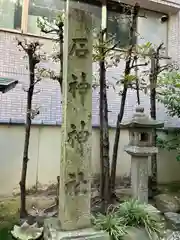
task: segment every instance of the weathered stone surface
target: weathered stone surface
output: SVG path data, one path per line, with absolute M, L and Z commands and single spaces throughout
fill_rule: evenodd
M 131 173 L 132 187 L 132 191 L 133 197 L 137 199 L 141 202 L 148 203 L 148 160 L 147 162 L 148 158 L 146 157 L 138 157 L 132 156 L 131 165 Z
M 180 230 L 180 214 L 171 212 L 168 212 L 164 214 L 166 218 L 167 222 L 167 226 L 171 229 L 176 230 Z
M 147 204 L 146 209 L 148 212 L 157 214 L 161 214 L 161 212 L 155 207 L 150 204 Z
M 87 228 L 91 226 L 90 217 L 91 184 L 91 140 L 92 126 L 91 122 L 92 108 L 92 55 L 92 30 L 91 32 L 92 21 L 91 16 L 86 12 L 82 10 L 73 8 L 78 6 L 77 5 L 73 6 L 73 1 L 66 1 L 66 9 L 64 43 L 63 92 L 63 115 L 62 138 L 61 160 L 60 167 L 60 184 L 59 193 L 60 197 L 59 202 L 59 217 L 62 230 L 73 230 Z
M 129 229 L 127 235 L 126 234 L 123 238 L 123 240 L 158 240 L 158 239 L 157 235 L 154 235 L 151 239 L 149 236 L 145 230 L 146 229 L 141 229 L 132 227 L 132 228 Z
M 148 203 L 148 177 L 149 179 L 148 172 L 148 157 L 154 154 L 158 153 L 158 148 L 154 147 L 153 138 L 153 129 L 157 127 L 162 127 L 163 123 L 158 122 L 153 119 L 149 118 L 149 116 L 144 113 L 144 107 L 137 107 L 135 113 L 131 119 L 126 122 L 122 123 L 121 126 L 129 128 L 129 138 L 130 140 L 128 146 L 125 146 L 125 151 L 132 156 L 131 161 L 131 174 L 132 190 L 132 194 L 133 198 L 137 199 L 141 202 Z
M 102 231 L 95 231 L 94 229 L 90 228 L 80 230 L 68 231 L 61 231 L 60 226 L 58 219 L 54 218 L 49 219 L 45 220 L 44 229 L 44 240 L 69 240 L 73 239 L 80 240 L 95 240 L 93 239 L 100 240 L 110 240 L 110 238 L 108 234 Z
M 164 194 L 160 194 L 155 197 L 155 204 L 158 210 L 159 210 L 163 213 L 168 212 L 178 212 L 180 209 L 180 205 L 177 197 L 172 195 Z
M 161 240 L 180 240 L 180 232 L 178 231 L 173 231 L 175 232 L 171 232 L 167 234 L 168 235 Z
M 146 114 L 144 112 L 144 107 L 138 106 L 137 108 L 136 106 L 136 111 L 133 116 L 132 119 L 125 121 L 124 120 L 121 124 L 121 127 L 130 128 L 145 128 L 149 129 L 154 128 L 160 128 L 164 126 L 165 125 L 161 122 L 155 120 L 151 118 Z
M 125 150 L 128 154 L 130 154 L 134 156 L 144 156 L 146 157 L 151 156 L 156 153 L 158 153 L 158 148 L 154 147 L 147 147 L 131 146 L 127 146 L 126 145 Z

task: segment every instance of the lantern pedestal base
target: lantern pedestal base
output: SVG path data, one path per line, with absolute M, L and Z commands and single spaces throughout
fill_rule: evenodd
M 132 192 L 133 198 L 137 199 L 141 202 L 144 203 L 148 203 L 148 157 L 138 157 L 132 156 L 131 165 L 131 174 L 132 188 Z

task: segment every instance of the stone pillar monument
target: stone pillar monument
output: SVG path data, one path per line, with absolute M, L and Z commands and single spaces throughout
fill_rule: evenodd
M 90 203 L 91 187 L 90 180 L 91 174 L 90 170 L 91 158 L 91 132 L 92 92 L 91 88 L 92 76 L 92 47 L 91 24 L 91 17 L 83 11 L 70 7 L 74 3 L 68 0 L 67 3 L 64 43 L 64 67 L 63 102 L 64 106 L 63 117 L 64 115 L 62 147 L 60 169 L 60 188 L 59 193 L 60 197 L 59 202 L 59 217 L 61 221 L 61 228 L 64 230 L 70 230 L 88 227 L 90 226 Z
M 136 111 L 131 120 L 128 121 L 121 124 L 121 127 L 129 129 L 129 134 L 130 140 L 129 145 L 124 148 L 126 152 L 131 155 L 131 174 L 132 190 L 132 194 L 134 198 L 144 203 L 148 203 L 148 157 L 153 155 L 154 153 L 158 153 L 158 149 L 153 146 L 152 136 L 153 138 L 153 129 L 159 127 L 163 127 L 164 124 L 150 118 L 144 114 L 144 108 L 140 107 L 136 107 Z
M 64 45 L 64 63 L 63 94 L 63 115 L 62 138 L 61 158 L 60 167 L 59 212 L 58 219 L 49 219 L 45 221 L 44 232 L 44 240 L 79 239 L 102 239 L 104 240 L 109 239 L 109 234 L 102 232 L 97 232 L 91 228 L 91 210 L 90 206 L 91 196 L 91 150 L 92 145 L 91 141 L 92 125 L 91 121 L 92 119 L 92 60 L 92 20 L 90 15 L 86 12 L 77 8 L 78 2 L 67 0 L 66 3 L 65 26 Z

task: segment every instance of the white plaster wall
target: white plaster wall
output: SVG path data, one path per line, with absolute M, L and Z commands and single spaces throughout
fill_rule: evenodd
M 30 160 L 28 164 L 28 186 L 34 185 L 38 180 L 40 183 L 47 184 L 56 181 L 56 178 L 59 173 L 60 145 L 60 138 L 61 136 L 60 127 L 34 126 L 33 125 L 30 143 L 30 152 L 29 154 Z M 21 168 L 24 137 L 24 127 L 15 125 L 0 125 L 0 150 L 1 154 L 0 161 L 0 194 L 12 193 L 13 189 L 18 187 L 18 185 L 20 178 Z M 175 60 L 180 60 L 180 20 L 179 16 L 180 0 L 168 1 L 151 1 L 147 0 L 147 1 L 140 0 L 140 6 L 158 11 L 164 11 L 170 15 L 168 26 L 168 55 L 172 57 Z M 166 151 L 160 151 L 158 162 L 158 182 L 167 182 L 180 180 L 180 163 L 177 162 L 175 158 L 175 153 L 169 153 Z M 123 146 L 128 143 L 128 136 L 127 131 L 123 130 L 121 134 L 121 138 L 119 148 L 117 172 L 117 176 L 129 175 L 130 171 L 130 158 L 123 150 Z M 92 168 L 94 173 L 99 173 L 99 133 L 97 129 L 93 129 Z M 5 37 L 0 40 L 1 50 L 5 49 L 7 53 L 9 48 L 13 45 L 14 34 L 6 33 L 5 34 L 1 32 Z M 8 58 L 6 62 L 4 59 L 1 63 L 0 69 L 3 73 L 10 65 Z M 112 156 L 112 148 L 114 140 L 114 130 L 110 129 L 110 139 L 111 145 L 110 152 L 110 156 Z M 11 59 L 14 67 L 15 60 L 18 59 L 17 55 L 13 52 L 15 54 L 11 54 Z M 5 47 L 5 42 L 9 36 L 11 39 L 12 43 Z M 49 40 L 43 41 L 47 42 L 46 50 L 52 47 Z M 162 39 L 166 39 L 166 33 L 164 30 L 164 33 Z M 143 24 L 140 30 L 144 29 Z M 8 104 L 3 107 L 7 108 Z M 134 0 L 130 0 L 131 4 Z M 6 54 L 2 54 L 3 57 Z
M 30 146 L 27 179 L 28 183 L 28 187 L 35 185 L 37 180 L 42 184 L 50 184 L 56 182 L 56 179 L 59 174 L 60 166 L 60 156 L 61 128 L 56 126 L 53 127 L 49 126 L 33 126 L 32 129 L 30 142 Z M 21 171 L 22 156 L 24 140 L 24 127 L 19 125 L 0 125 L 0 151 L 1 155 L 0 160 L 0 195 L 11 194 L 14 189 L 18 190 Z M 180 181 L 180 163 L 175 160 L 176 153 L 169 153 L 166 151 L 160 151 L 158 159 L 158 181 L 162 183 L 174 181 Z M 128 142 L 129 135 L 127 131 L 123 130 L 121 134 L 118 157 L 117 168 L 117 176 L 130 175 L 130 157 L 124 152 L 123 148 Z M 92 147 L 92 166 L 93 174 L 98 174 L 100 169 L 99 152 L 99 129 L 93 129 Z M 114 130 L 110 128 L 110 156 L 112 156 L 112 150 L 114 139 Z
M 20 126 L 5 125 L 5 126 L 1 125 L 0 128 L 0 184 L 0 194 L 7 193 L 12 193 L 13 188 L 17 188 L 19 183 L 21 171 L 22 158 L 23 154 L 24 134 L 24 127 Z M 38 135 L 39 129 L 33 126 L 30 140 L 30 144 L 29 155 L 30 160 L 28 163 L 28 172 L 27 176 L 29 184 L 33 184 L 36 180 L 37 168 L 36 169 L 37 164 L 38 142 Z

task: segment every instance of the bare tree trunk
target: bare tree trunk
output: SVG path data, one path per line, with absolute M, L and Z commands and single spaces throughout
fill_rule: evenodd
M 102 212 L 106 212 L 109 202 L 109 176 L 110 172 L 109 155 L 109 144 L 108 113 L 107 93 L 106 78 L 105 53 L 104 44 L 106 40 L 107 27 L 106 29 L 107 21 L 107 11 L 106 0 L 105 0 L 102 6 L 102 13 L 104 7 L 104 11 L 105 15 L 101 17 L 106 19 L 102 19 L 102 30 L 100 34 L 100 54 L 101 58 L 99 62 L 100 70 L 100 153 L 101 169 L 100 190 L 101 197 L 102 203 Z
M 127 91 L 128 87 L 127 84 L 124 84 L 124 86 L 122 94 L 121 102 L 120 107 L 120 111 L 118 115 L 116 126 L 115 139 L 114 141 L 113 152 L 112 160 L 111 169 L 110 188 L 111 186 L 111 197 L 114 198 L 115 196 L 115 186 L 116 174 L 117 158 L 118 150 L 120 135 L 120 124 L 123 118 L 125 106 L 126 97 L 127 95 Z
M 99 108 L 100 120 L 100 168 L 101 172 L 100 177 L 100 193 L 102 204 L 102 211 L 104 212 L 105 207 L 103 206 L 104 202 L 104 187 L 105 181 L 104 183 L 105 178 L 104 169 L 103 149 L 103 111 L 103 94 L 104 80 L 103 80 L 105 77 L 105 68 L 104 61 L 101 60 L 99 63 L 100 69 L 100 104 Z
M 109 138 L 108 119 L 108 112 L 107 95 L 107 91 L 105 75 L 106 69 L 105 71 L 104 61 L 100 61 L 101 71 L 103 71 L 100 75 L 100 103 L 101 101 L 100 108 L 100 136 L 101 142 L 100 140 L 101 162 L 102 173 L 101 176 L 101 196 L 104 203 L 104 208 L 103 206 L 104 211 L 106 210 L 109 202 L 109 172 L 110 168 L 109 159 Z
M 58 28 L 54 30 L 57 35 L 58 35 L 59 49 L 59 54 L 57 54 L 57 58 L 59 59 L 60 67 L 59 77 L 58 75 L 57 78 L 57 79 L 60 86 L 61 94 L 61 104 L 63 109 L 62 95 L 63 93 L 63 64 L 64 66 L 63 57 L 63 47 L 64 41 L 63 30 L 64 24 L 62 20 L 58 22 L 57 25 Z M 56 204 L 58 207 L 59 203 L 59 190 L 60 178 L 61 177 L 57 176 L 57 196 L 55 202 L 56 200 Z M 62 115 L 64 111 L 62 109 Z M 62 117 L 62 123 L 63 121 L 63 115 Z
M 150 115 L 155 121 L 156 119 L 156 84 L 157 80 L 156 71 L 156 62 L 155 53 L 153 53 L 151 59 L 151 64 L 150 83 Z M 149 182 L 149 198 L 152 198 L 157 188 L 157 159 L 156 154 L 153 154 L 151 158 L 151 178 Z M 156 130 L 154 129 L 153 133 L 153 137 L 152 142 L 153 140 L 153 146 L 156 146 Z
M 22 41 L 18 41 L 18 46 L 22 46 L 21 47 L 28 56 L 29 70 L 29 87 L 27 91 L 27 103 L 26 114 L 25 133 L 24 148 L 23 155 L 22 170 L 21 174 L 20 187 L 20 196 L 21 200 L 20 205 L 20 217 L 23 218 L 27 216 L 26 203 L 26 184 L 27 170 L 27 166 L 29 158 L 28 156 L 29 148 L 29 144 L 31 128 L 31 119 L 33 118 L 32 109 L 32 100 L 34 91 L 34 87 L 36 83 L 40 81 L 41 80 L 40 76 L 35 82 L 35 71 L 36 63 L 37 65 L 40 61 L 40 54 L 36 53 L 37 48 L 39 51 L 40 46 L 39 42 L 32 42 L 28 44 L 26 40 L 24 40 L 24 44 Z
M 60 62 L 60 70 L 59 81 L 61 89 L 61 94 L 63 91 L 63 44 L 64 40 L 63 35 L 63 26 L 64 26 L 63 22 L 60 22 L 59 25 L 59 40 L 60 54 L 59 58 Z
M 137 78 L 136 81 L 136 88 L 137 102 L 139 106 L 140 104 L 140 100 L 139 87 L 139 83 Z
M 29 158 L 28 157 L 29 145 L 31 126 L 31 116 L 32 104 L 32 100 L 34 88 L 34 70 L 31 65 L 31 62 L 30 65 L 30 85 L 28 91 L 27 103 L 26 118 L 25 137 L 24 147 L 23 158 L 22 171 L 20 185 L 21 194 L 21 198 L 20 217 L 22 217 L 22 218 L 27 216 L 26 205 L 26 182 L 27 170 L 27 166 Z
M 103 212 L 105 212 L 107 208 L 109 201 L 109 172 L 110 168 L 109 159 L 109 139 L 108 118 L 108 111 L 106 83 L 105 74 L 106 70 L 105 69 L 104 61 L 100 61 L 100 147 L 101 167 L 101 187 L 100 185 L 102 204 L 103 204 L 102 209 Z
M 151 64 L 150 81 L 150 114 L 152 119 L 156 120 L 156 95 L 157 79 L 159 71 L 160 66 L 159 65 L 159 55 L 163 44 L 162 44 L 157 48 L 156 53 L 153 49 L 151 60 Z M 150 182 L 151 183 L 149 187 L 152 189 L 148 189 L 152 192 L 152 197 L 156 194 L 157 190 L 157 156 L 155 153 L 151 158 L 151 177 L 152 175 Z M 156 146 L 156 141 L 157 137 L 156 128 L 153 133 L 153 146 Z M 149 197 L 151 197 L 150 195 Z
M 135 83 L 136 87 L 136 91 L 137 101 L 138 105 L 140 105 L 140 100 L 139 85 L 138 72 L 138 68 L 136 67 L 135 70 L 136 79 Z M 138 64 L 137 61 L 137 56 L 134 57 L 135 63 L 137 65 Z
M 111 191 L 111 196 L 112 198 L 115 197 L 115 186 L 116 174 L 117 158 L 118 150 L 120 135 L 120 124 L 123 118 L 124 114 L 125 105 L 128 87 L 128 84 L 126 80 L 124 80 L 124 84 L 122 94 L 121 100 L 120 109 L 117 120 L 116 126 L 115 141 L 114 139 L 113 154 L 112 158 L 111 173 L 110 183 Z M 139 10 L 139 6 L 140 5 L 136 4 L 133 9 L 132 18 L 132 22 L 130 30 L 130 37 L 129 41 L 130 45 L 127 55 L 125 67 L 125 73 L 124 75 L 125 77 L 129 75 L 131 70 L 132 53 L 134 46 L 133 40 L 135 31 L 136 29 L 136 23 Z
M 108 115 L 108 108 L 107 97 L 107 93 L 106 80 L 104 83 L 103 105 L 104 105 L 104 121 L 103 126 L 104 130 L 103 135 L 103 150 L 104 168 L 104 178 L 105 176 L 104 183 L 104 194 L 105 210 L 107 210 L 110 199 L 110 167 L 109 150 L 109 132 Z

